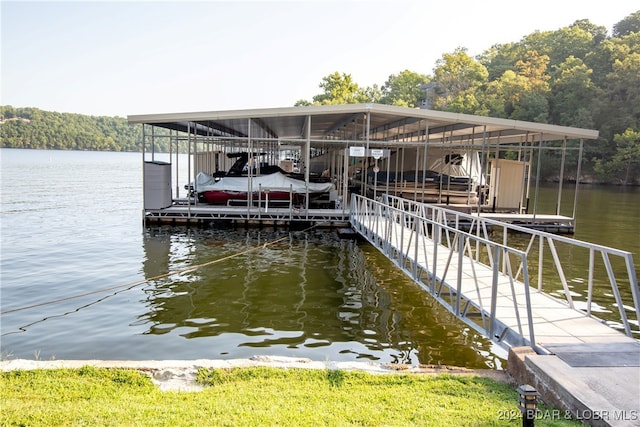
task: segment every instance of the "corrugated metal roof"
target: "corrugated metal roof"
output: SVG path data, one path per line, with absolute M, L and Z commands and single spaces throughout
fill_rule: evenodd
M 307 122 L 310 120 L 310 140 L 315 141 L 361 141 L 366 138 L 367 120 L 368 116 L 369 141 L 371 145 L 387 145 L 395 140 L 407 143 L 424 141 L 425 129 L 429 130 L 429 143 L 450 143 L 475 145 L 485 143 L 494 144 L 551 141 L 567 139 L 597 139 L 598 131 L 594 130 L 504 119 L 423 109 L 417 109 L 378 104 L 346 104 L 333 105 L 180 113 L 137 115 L 127 116 L 130 123 L 149 124 L 170 129 L 185 131 L 189 128 L 200 135 L 246 138 L 251 132 L 251 137 L 256 139 L 307 140 Z

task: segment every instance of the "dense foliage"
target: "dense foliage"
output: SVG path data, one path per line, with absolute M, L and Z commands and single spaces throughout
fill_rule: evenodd
M 40 110 L 36 108 L 14 108 L 9 105 L 0 107 L 2 139 L 2 147 L 9 148 L 53 149 L 68 150 L 134 151 L 141 151 L 142 127 L 129 125 L 126 119 L 118 117 L 92 116 L 78 114 L 51 112 Z
M 586 20 L 580 20 L 569 26 L 555 31 L 535 32 L 514 43 L 495 45 L 475 58 L 470 57 L 464 47 L 442 55 L 430 76 L 406 70 L 389 78 L 382 87 L 360 87 L 349 74 L 336 72 L 324 78 L 318 87 L 323 90 L 310 101 L 300 99 L 295 105 L 315 105 L 360 102 L 376 102 L 410 107 L 425 106 L 432 109 L 600 130 L 600 140 L 589 141 L 585 147 L 583 180 L 627 184 L 640 184 L 640 10 L 628 16 L 614 26 L 612 36 L 608 37 L 606 28 L 595 25 Z M 549 152 L 543 160 L 543 176 L 550 177 L 557 173 L 559 161 L 556 154 Z
M 444 54 L 436 63 L 431 76 L 407 70 L 390 76 L 382 86 L 360 87 L 348 73 L 335 72 L 323 78 L 319 86 L 323 90 L 311 100 L 298 100 L 295 105 L 316 105 L 373 102 L 410 107 L 426 106 L 431 109 L 594 129 L 600 132 L 600 139 L 586 144 L 582 179 L 623 184 L 640 184 L 640 10 L 615 24 L 610 37 L 605 28 L 583 19 L 556 31 L 534 32 L 518 42 L 494 45 L 476 58 L 471 58 L 463 47 Z M 141 126 L 130 126 L 124 118 L 87 116 L 43 111 L 33 108 L 16 108 L 5 106 L 0 108 L 2 147 L 55 149 L 140 151 Z M 556 154 L 549 152 L 543 160 L 543 175 L 548 177 L 557 172 L 559 161 Z M 575 150 L 568 155 L 577 155 Z

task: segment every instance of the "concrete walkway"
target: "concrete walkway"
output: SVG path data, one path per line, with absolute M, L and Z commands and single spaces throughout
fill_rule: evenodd
M 546 345 L 547 349 L 554 353 L 550 355 L 538 355 L 531 347 L 520 347 L 510 349 L 508 361 L 508 371 L 518 383 L 532 385 L 538 391 L 545 402 L 562 409 L 560 413 L 540 414 L 541 417 L 560 419 L 568 415 L 589 425 L 602 426 L 640 427 L 640 342 L 630 339 L 625 343 L 609 343 L 605 344 L 591 343 Z

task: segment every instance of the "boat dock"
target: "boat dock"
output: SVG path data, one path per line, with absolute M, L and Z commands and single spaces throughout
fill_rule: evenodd
M 349 211 L 342 209 L 308 209 L 291 207 L 237 206 L 218 206 L 203 204 L 196 205 L 182 204 L 176 204 L 169 207 L 160 209 L 145 209 L 144 222 L 148 224 L 198 224 L 225 223 L 235 226 L 293 226 L 307 224 L 311 224 L 323 227 L 344 227 L 349 225 Z
M 517 379 L 534 383 L 545 399 L 570 412 L 574 418 L 584 419 L 584 408 L 599 414 L 610 413 L 617 424 L 638 426 L 640 354 L 637 343 L 640 332 L 640 291 L 631 253 L 584 242 L 549 233 L 574 233 L 584 140 L 597 140 L 598 132 L 594 130 L 377 104 L 353 104 L 248 110 L 153 114 L 128 117 L 130 123 L 142 124 L 144 222 L 218 223 L 280 225 L 312 224 L 342 227 L 349 224 L 458 318 L 511 353 L 510 370 L 520 366 L 523 373 Z M 554 212 L 541 212 L 539 192 L 543 154 L 560 151 L 559 180 Z M 305 183 L 296 185 L 295 204 L 293 185 L 288 186 L 290 203 L 260 203 L 288 189 L 261 185 L 262 170 L 296 164 L 296 170 L 285 171 Z M 325 177 L 334 185 L 327 196 L 330 206 L 310 206 L 311 183 Z M 575 172 L 572 213 L 566 213 L 562 184 L 568 171 Z M 567 278 L 571 260 L 581 256 L 590 261 L 588 270 Z M 154 156 L 159 146 L 168 147 L 170 159 L 175 152 L 175 162 L 157 162 Z M 171 189 L 185 186 L 194 200 L 174 201 Z M 229 158 L 241 157 L 247 153 L 242 171 L 228 164 Z M 199 190 L 196 178 L 201 172 L 210 177 L 211 184 Z M 236 186 L 215 184 L 217 178 L 239 181 Z M 575 401 L 555 399 L 561 388 Z M 179 171 L 186 172 L 190 183 L 178 182 Z M 186 165 L 179 165 L 179 153 L 189 153 Z M 214 206 L 200 201 L 217 202 L 222 195 L 228 203 Z M 578 382 L 585 363 L 593 369 Z M 250 201 L 241 206 L 231 206 L 237 198 Z M 590 398 L 581 399 L 587 389 L 594 390 Z M 591 398 L 600 391 L 604 399 Z M 616 390 L 615 381 L 626 383 Z
M 640 404 L 640 331 L 640 295 L 637 278 L 630 253 L 483 218 L 389 196 L 380 202 L 354 195 L 352 202 L 351 226 L 461 320 L 510 352 L 509 369 L 519 379 L 535 385 L 545 400 L 566 409 L 576 418 L 600 425 L 638 425 Z M 570 285 L 564 274 L 563 261 L 559 254 L 565 244 L 575 255 L 583 248 L 591 261 L 588 281 L 579 290 Z M 617 316 L 605 320 L 594 316 L 599 307 L 593 292 L 593 277 L 598 275 L 595 257 L 603 259 L 602 267 L 609 279 L 611 296 L 618 308 Z M 546 283 L 535 263 L 543 265 L 546 252 L 558 273 L 560 283 Z M 520 249 L 511 246 L 509 233 L 529 234 L 529 243 Z M 505 230 L 501 236 L 490 236 L 490 227 Z M 611 268 L 612 262 L 623 262 L 625 272 Z M 465 223 L 470 226 L 463 230 L 457 223 Z

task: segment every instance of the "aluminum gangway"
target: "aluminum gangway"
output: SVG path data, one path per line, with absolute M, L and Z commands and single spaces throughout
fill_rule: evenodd
M 379 201 L 353 194 L 350 206 L 350 220 L 351 226 L 457 317 L 504 348 L 528 345 L 541 354 L 547 354 L 554 345 L 578 343 L 636 343 L 640 333 L 640 291 L 631 253 L 608 247 L 575 240 L 567 237 L 530 229 L 444 208 L 385 195 Z M 589 257 L 588 278 L 567 278 L 567 263 L 577 256 Z M 610 286 L 603 292 L 603 280 Z M 607 319 L 595 315 L 606 315 Z

